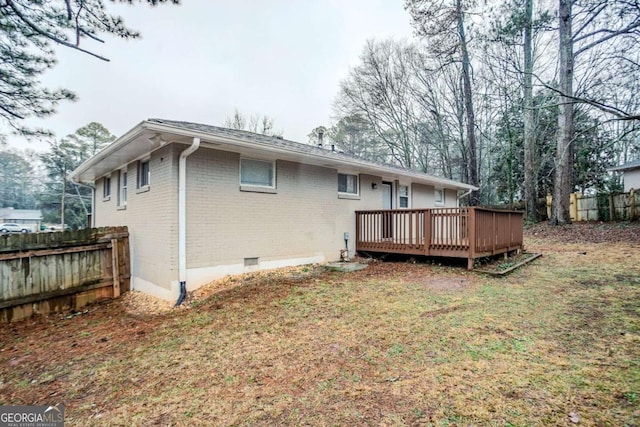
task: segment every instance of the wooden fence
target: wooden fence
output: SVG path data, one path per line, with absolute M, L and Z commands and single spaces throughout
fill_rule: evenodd
M 65 232 L 49 233 L 0 235 L 0 320 L 8 322 L 24 319 L 36 314 L 43 314 L 60 311 L 71 308 L 78 309 L 99 299 L 118 297 L 121 293 L 129 290 L 130 275 L 129 236 L 127 227 L 109 227 Z
M 631 221 L 640 219 L 640 197 L 633 188 L 627 193 L 622 193 L 618 192 L 610 193 L 601 193 L 594 195 L 583 195 L 579 193 L 572 193 L 570 196 L 570 217 L 572 221 Z M 541 220 L 550 218 L 552 210 L 552 196 L 550 194 L 545 198 L 538 198 L 536 205 L 536 209 Z M 507 204 L 490 206 L 493 208 L 525 211 L 525 203 L 521 201 Z
M 632 220 L 640 219 L 640 207 L 634 189 L 627 193 L 602 193 L 590 196 L 586 196 L 579 193 L 572 193 L 570 196 L 570 216 L 572 221 L 609 221 Z M 547 196 L 547 215 L 550 219 L 551 214 L 552 196 Z

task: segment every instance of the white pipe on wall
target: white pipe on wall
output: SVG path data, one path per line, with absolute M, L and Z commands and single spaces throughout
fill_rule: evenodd
M 200 138 L 193 138 L 193 142 L 191 146 L 186 149 L 180 154 L 179 163 L 179 178 L 178 201 L 178 235 L 179 277 L 181 292 L 179 299 L 176 305 L 180 304 L 184 298 L 186 290 L 186 161 L 187 157 L 197 150 L 200 145 Z

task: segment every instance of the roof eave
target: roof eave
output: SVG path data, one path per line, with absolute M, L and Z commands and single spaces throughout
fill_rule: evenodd
M 232 145 L 245 147 L 254 146 L 259 146 L 267 151 L 274 152 L 290 153 L 293 152 L 302 156 L 314 158 L 340 166 L 351 167 L 358 167 L 370 169 L 374 168 L 379 172 L 384 172 L 388 174 L 399 174 L 422 181 L 428 181 L 434 184 L 462 190 L 468 190 L 477 191 L 479 187 L 443 178 L 434 177 L 429 175 L 387 166 L 378 165 L 356 158 L 348 159 L 337 159 L 331 155 L 334 152 L 329 151 L 325 154 L 296 151 L 275 146 L 265 143 L 257 141 L 248 142 L 238 138 L 215 135 L 209 133 L 156 122 L 144 122 L 147 129 L 159 132 L 175 133 L 183 136 L 198 137 L 206 141 L 220 142 Z
M 248 141 L 238 138 L 217 135 L 202 131 L 195 130 L 154 121 L 144 120 L 116 140 L 97 154 L 84 162 L 68 175 L 73 182 L 92 181 L 87 173 L 90 169 L 131 143 L 145 131 L 167 133 L 190 138 L 198 138 L 208 142 L 253 149 L 257 147 L 268 152 L 290 154 L 295 154 L 338 167 L 364 169 L 376 174 L 399 175 L 424 183 L 459 190 L 467 190 L 477 191 L 478 187 L 468 184 L 389 166 L 380 165 L 355 158 L 344 159 L 336 157 L 332 151 L 313 153 L 276 146 L 260 141 Z
M 142 121 L 137 125 L 95 155 L 86 160 L 69 174 L 68 177 L 72 182 L 82 182 L 82 175 L 86 173 L 89 169 L 130 143 L 145 130 L 146 121 Z

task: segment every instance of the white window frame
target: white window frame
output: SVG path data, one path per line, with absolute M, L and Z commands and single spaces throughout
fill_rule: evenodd
M 147 187 L 151 184 L 151 168 L 150 159 L 143 159 L 138 162 L 138 188 Z M 148 166 L 146 175 L 143 170 L 144 165 Z
M 360 178 L 359 174 L 345 171 L 339 171 L 337 178 L 338 196 L 355 197 L 359 197 L 361 185 L 360 184 Z M 355 176 L 356 192 L 340 191 L 340 175 L 347 176 Z M 348 181 L 347 184 L 348 187 Z
M 240 187 L 241 191 L 258 191 L 275 192 L 276 186 L 276 161 L 274 160 L 257 159 L 255 158 L 241 157 L 239 165 L 239 179 Z M 271 169 L 271 185 L 266 184 L 243 182 L 243 164 L 248 164 L 248 162 L 255 162 L 260 163 L 269 164 Z
M 111 175 L 103 177 L 103 201 L 109 201 L 111 198 Z
M 127 204 L 127 198 L 128 194 L 127 190 L 128 184 L 128 168 L 123 168 L 118 171 L 118 208 L 125 209 Z M 124 180 L 124 185 L 122 184 Z
M 137 162 L 136 185 L 136 193 L 139 193 L 147 191 L 150 189 L 150 158 L 146 158 L 142 159 Z M 146 182 L 143 183 L 143 170 L 142 172 L 143 165 L 147 165 Z
M 445 190 L 442 188 L 435 188 L 434 191 L 434 202 L 436 206 L 444 206 L 446 201 Z M 438 194 L 440 194 L 440 197 L 438 197 Z
M 411 197 L 410 199 L 411 188 L 409 184 L 405 184 L 401 183 L 398 186 L 398 207 L 400 208 L 409 209 L 411 208 L 410 203 Z M 406 194 L 407 195 L 402 195 L 402 189 L 403 187 L 407 189 Z M 402 206 L 402 199 L 406 197 L 406 206 Z

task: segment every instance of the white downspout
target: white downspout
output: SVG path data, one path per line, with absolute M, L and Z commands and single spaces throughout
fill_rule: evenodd
M 193 138 L 193 142 L 191 146 L 186 149 L 180 154 L 179 163 L 179 178 L 178 201 L 178 246 L 179 268 L 180 294 L 176 306 L 181 304 L 186 296 L 186 161 L 187 157 L 197 150 L 200 145 L 200 138 Z
M 457 199 L 458 201 L 463 198 L 467 196 L 472 192 L 475 190 L 471 189 L 469 190 L 463 194 L 457 197 Z

